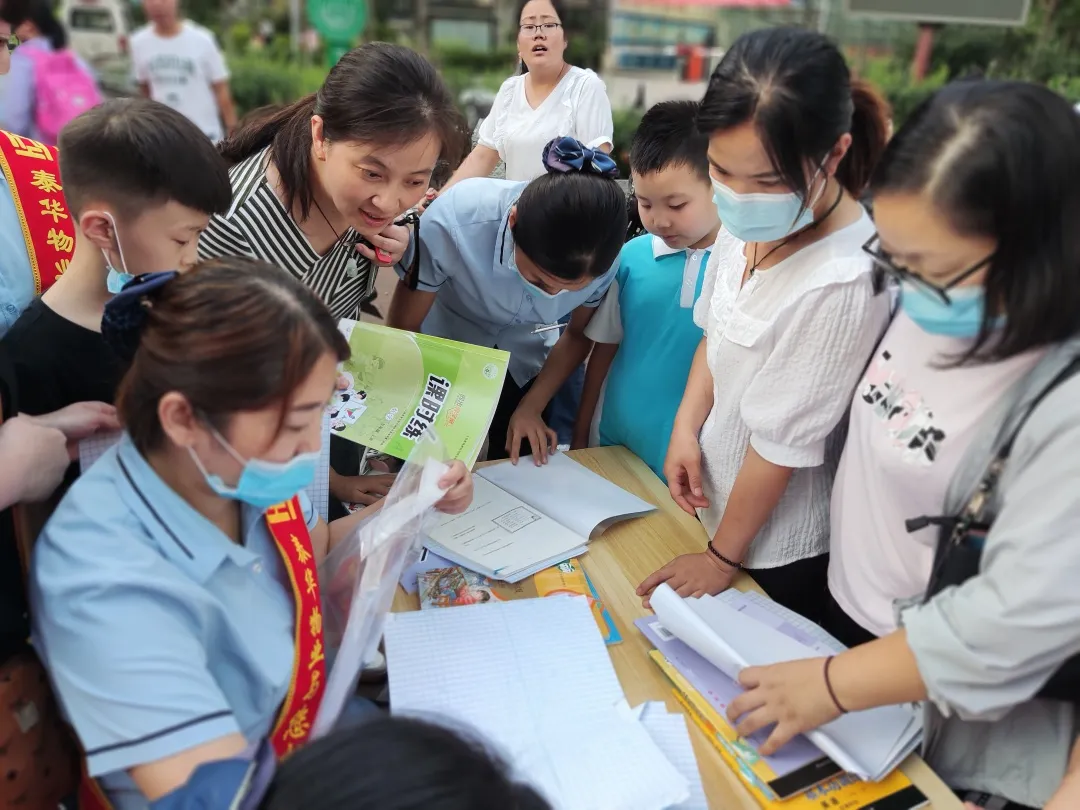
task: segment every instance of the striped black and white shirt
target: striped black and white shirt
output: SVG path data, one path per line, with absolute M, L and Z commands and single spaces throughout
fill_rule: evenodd
M 271 189 L 266 179 L 269 147 L 241 162 L 229 171 L 234 200 L 227 214 L 214 216 L 200 240 L 198 251 L 201 259 L 225 256 L 245 256 L 262 260 L 278 266 L 293 274 L 319 296 L 337 318 L 359 318 L 359 305 L 373 296 L 376 272 L 370 261 L 354 248 L 361 236 L 350 227 L 326 254 L 321 256 L 312 248 L 307 238 Z

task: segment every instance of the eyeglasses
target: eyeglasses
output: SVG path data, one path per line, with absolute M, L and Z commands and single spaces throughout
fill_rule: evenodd
M 907 282 L 936 297 L 950 307 L 952 302 L 948 292 L 989 264 L 994 259 L 994 253 L 971 266 L 945 285 L 938 285 L 895 263 L 891 255 L 880 247 L 879 237 L 876 233 L 861 248 L 873 260 L 875 273 L 875 289 L 879 287 L 884 274 L 901 282 Z
M 555 23 L 550 22 L 539 24 L 523 24 L 519 26 L 520 32 L 528 36 L 536 35 L 536 33 L 551 34 L 557 29 L 561 27 L 561 23 Z

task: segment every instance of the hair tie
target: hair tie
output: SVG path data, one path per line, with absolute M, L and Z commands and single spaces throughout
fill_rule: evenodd
M 146 321 L 146 314 L 153 298 L 168 282 L 180 274 L 176 270 L 138 275 L 124 285 L 123 290 L 106 303 L 101 324 L 102 335 L 107 344 L 122 359 L 130 361 L 138 348 L 142 330 Z
M 579 173 L 594 174 L 611 179 L 617 179 L 619 175 L 617 164 L 610 156 L 602 151 L 589 148 L 576 139 L 569 137 L 560 137 L 554 139 L 545 145 L 542 156 L 542 162 L 548 172 L 561 173 Z

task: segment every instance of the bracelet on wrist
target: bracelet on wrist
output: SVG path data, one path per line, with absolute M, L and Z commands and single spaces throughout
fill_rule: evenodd
M 831 683 L 830 674 L 830 670 L 831 664 L 835 656 L 830 656 L 825 659 L 823 670 L 824 672 L 824 680 L 829 695 L 836 708 L 840 714 L 845 714 L 849 712 L 842 706 L 838 699 Z
M 718 551 L 710 540 L 707 545 L 708 551 L 721 562 L 736 570 L 742 570 L 743 566 L 740 562 L 736 562 L 729 559 Z

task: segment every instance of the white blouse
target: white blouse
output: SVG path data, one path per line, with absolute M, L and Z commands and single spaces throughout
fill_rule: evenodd
M 525 93 L 524 75 L 510 77 L 501 86 L 490 112 L 479 128 L 478 143 L 498 152 L 506 167 L 506 180 L 529 181 L 544 173 L 541 157 L 544 145 L 555 137 L 571 136 L 592 148 L 613 144 L 613 124 L 611 107 L 604 83 L 595 72 L 571 66 L 548 97 L 536 108 L 531 107 Z
M 851 402 L 852 394 L 888 318 L 889 296 L 873 294 L 870 259 L 860 250 L 875 228 L 865 212 L 858 221 L 804 248 L 771 268 L 757 272 L 742 286 L 745 263 L 745 244 L 721 228 L 694 315 L 707 338 L 707 360 L 714 382 L 714 404 L 700 435 L 705 493 L 711 505 L 698 513 L 710 536 L 715 534 L 749 446 L 770 463 L 795 469 L 784 495 L 754 540 L 744 562 L 747 568 L 772 568 L 825 553 L 828 549 L 830 494 L 838 452 L 825 453 L 830 439 Z

